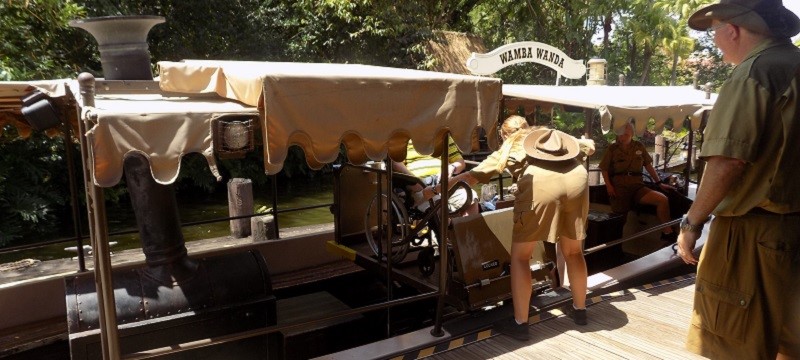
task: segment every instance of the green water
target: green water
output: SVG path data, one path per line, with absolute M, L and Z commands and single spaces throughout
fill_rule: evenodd
M 278 182 L 278 211 L 302 207 L 329 204 L 333 202 L 333 177 L 329 175 L 311 179 L 282 180 Z M 186 223 L 224 218 L 228 216 L 227 190 L 223 187 L 212 194 L 197 196 L 184 196 L 178 192 L 177 198 L 181 222 Z M 25 259 L 49 260 L 78 256 L 75 252 L 64 251 L 64 248 L 77 246 L 73 241 L 39 248 L 0 254 L 0 264 Z M 282 213 L 278 215 L 279 226 L 282 228 L 328 223 L 334 220 L 329 208 L 325 207 Z M 230 236 L 229 220 L 212 223 L 182 227 L 182 232 L 187 242 L 208 238 Z M 108 226 L 110 233 L 136 229 L 136 223 L 133 211 L 128 203 L 118 206 L 110 206 L 106 209 Z M 142 247 L 137 233 L 110 236 L 109 241 L 118 243 L 111 247 L 112 251 L 117 251 Z M 254 187 L 254 207 L 257 211 L 260 207 L 272 208 L 272 189 Z M 82 212 L 81 217 L 85 218 L 86 214 Z M 83 244 L 90 243 L 87 238 Z M 66 234 L 61 237 L 73 236 Z

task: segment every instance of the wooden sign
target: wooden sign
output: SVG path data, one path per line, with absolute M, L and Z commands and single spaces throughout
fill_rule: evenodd
M 541 64 L 552 68 L 561 76 L 572 79 L 582 78 L 586 73 L 586 67 L 582 60 L 574 60 L 570 58 L 562 51 L 552 46 L 537 42 L 519 42 L 505 45 L 485 54 L 472 53 L 466 64 L 467 68 L 475 75 L 487 75 L 492 74 L 507 66 L 525 62 L 532 62 Z

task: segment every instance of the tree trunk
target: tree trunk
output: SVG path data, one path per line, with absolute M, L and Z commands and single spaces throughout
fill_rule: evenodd
M 671 72 L 670 86 L 674 86 L 676 85 L 677 77 L 677 73 L 678 55 L 674 53 L 673 58 Z
M 610 13 L 605 16 L 603 24 L 604 37 L 603 38 L 603 44 L 604 48 L 608 48 L 609 46 L 610 39 L 609 39 L 612 28 L 613 18 L 611 13 Z
M 641 86 L 645 85 L 648 81 L 651 64 L 653 53 L 652 49 L 649 45 L 645 45 L 645 48 L 643 58 L 644 59 L 643 66 L 642 75 L 639 84 Z

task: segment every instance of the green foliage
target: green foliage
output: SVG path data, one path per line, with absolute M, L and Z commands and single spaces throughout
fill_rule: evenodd
M 73 31 L 67 24 L 69 20 L 84 17 L 83 9 L 72 0 L 31 0 L 25 1 L 12 0 L 8 1 L 0 1 L 0 32 L 4 38 L 0 45 L 0 80 L 41 79 L 71 77 L 75 75 L 74 60 L 78 52 Z
M 69 203 L 66 177 L 61 175 L 67 173 L 65 161 L 58 155 L 64 153 L 63 142 L 58 139 L 50 139 L 41 134 L 37 134 L 26 140 L 17 138 L 14 128 L 7 127 L 0 137 L 0 214 L 3 224 L 0 228 L 0 246 L 11 245 L 24 237 L 44 236 L 53 232 L 57 227 L 59 219 L 56 215 Z

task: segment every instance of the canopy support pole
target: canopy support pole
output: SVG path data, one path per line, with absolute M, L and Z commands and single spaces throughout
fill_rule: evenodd
M 80 209 L 79 209 L 76 171 L 74 162 L 73 139 L 73 131 L 68 118 L 63 124 L 64 142 L 67 165 L 68 172 L 70 196 L 70 203 L 72 211 L 72 217 L 73 229 L 75 236 L 78 253 L 79 272 L 87 272 L 83 247 L 82 227 L 79 217 Z M 78 113 L 79 123 L 82 122 Z M 71 105 L 75 105 L 73 100 L 71 100 Z
M 393 167 L 392 161 L 389 157 L 385 162 L 387 178 L 386 194 L 387 202 L 386 214 L 387 214 L 386 224 L 388 224 L 386 233 L 387 239 L 386 259 L 387 273 L 387 301 L 393 300 L 392 258 L 394 229 L 393 222 L 393 197 L 394 193 L 393 188 Z M 387 307 L 387 327 L 386 329 L 388 338 L 392 336 L 391 325 L 391 313 L 392 307 Z M 379 213 L 382 213 L 382 209 L 379 209 Z M 401 221 L 405 219 L 397 219 Z M 379 201 L 380 205 L 383 202 Z
M 120 350 L 116 314 L 116 309 L 113 288 L 110 255 L 108 243 L 108 233 L 103 189 L 95 185 L 90 168 L 94 165 L 89 155 L 91 150 L 85 135 L 86 131 L 85 119 L 79 116 L 79 130 L 81 138 L 81 149 L 83 161 L 88 214 L 90 226 L 90 236 L 95 259 L 94 270 L 94 276 L 99 309 L 101 348 L 103 359 L 110 360 L 120 359 Z M 78 78 L 83 107 L 95 107 L 95 77 L 88 73 L 81 73 Z
M 442 320 L 444 308 L 448 270 L 448 252 L 447 245 L 448 241 L 449 211 L 448 205 L 449 195 L 449 132 L 444 132 L 442 141 L 443 147 L 441 157 L 441 165 L 440 174 L 442 174 L 440 181 L 441 188 L 440 211 L 440 225 L 439 253 L 440 257 L 439 268 L 439 293 L 434 326 L 430 334 L 438 338 L 444 336 L 444 332 L 442 329 Z

